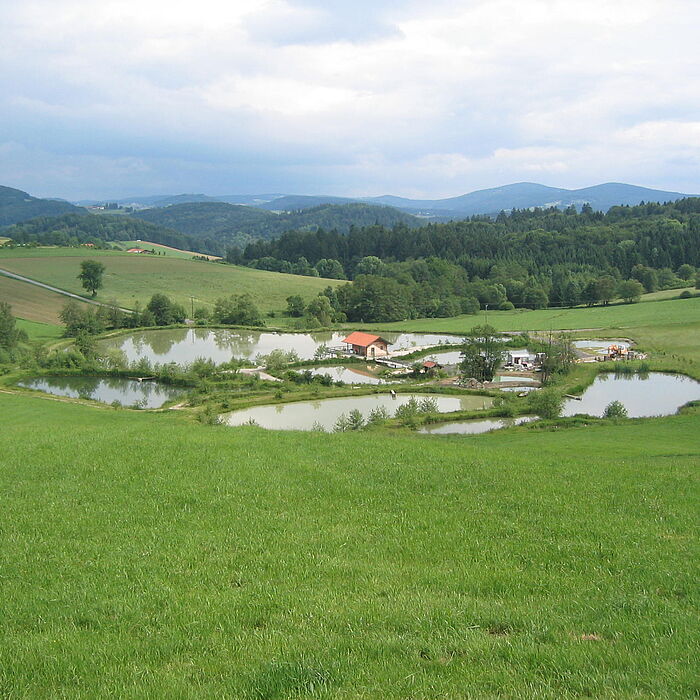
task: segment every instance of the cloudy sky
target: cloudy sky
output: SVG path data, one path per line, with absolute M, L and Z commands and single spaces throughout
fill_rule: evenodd
M 700 16 L 699 0 L 199 0 L 195 2 L 176 0 L 0 0 L 0 183 L 45 196 L 112 198 L 139 194 L 197 192 L 217 194 L 277 192 L 441 197 L 523 180 L 570 188 L 617 180 L 684 192 L 700 192 L 700 64 L 697 47 Z

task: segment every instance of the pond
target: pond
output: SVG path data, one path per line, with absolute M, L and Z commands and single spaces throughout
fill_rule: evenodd
M 153 363 L 163 364 L 172 362 L 182 365 L 188 364 L 199 358 L 210 359 L 216 363 L 228 362 L 234 358 L 252 360 L 258 355 L 266 355 L 274 350 L 295 351 L 301 360 L 313 359 L 316 351 L 320 346 L 339 347 L 349 332 L 282 333 L 265 331 L 197 328 L 140 331 L 102 340 L 98 343 L 103 351 L 116 348 L 124 352 L 128 361 L 133 363 L 145 357 Z M 430 345 L 445 345 L 461 343 L 463 338 L 454 335 L 409 333 L 383 333 L 382 336 L 390 342 L 392 352 Z
M 508 375 L 495 375 L 492 381 L 497 383 L 512 384 L 538 384 L 540 380 L 538 378 L 527 376 L 520 376 L 517 374 L 510 374 Z
M 381 407 L 385 408 L 392 417 L 398 407 L 407 403 L 412 397 L 417 399 L 430 398 L 436 400 L 439 412 L 468 411 L 489 408 L 492 404 L 492 399 L 488 397 L 471 395 L 458 396 L 409 394 L 399 394 L 394 397 L 388 394 L 380 394 L 271 405 L 258 406 L 233 412 L 222 416 L 223 422 L 231 426 L 240 426 L 252 421 L 261 427 L 269 429 L 296 430 L 312 430 L 316 425 L 331 432 L 341 415 L 357 409 L 366 420 L 372 410 Z
M 50 394 L 75 398 L 90 399 L 110 404 L 116 401 L 125 406 L 137 405 L 141 408 L 159 408 L 165 403 L 186 394 L 186 390 L 150 381 L 140 381 L 119 377 L 100 377 L 78 376 L 62 376 L 36 378 L 19 382 L 20 386 L 45 392 Z
M 589 354 L 596 355 L 605 355 L 607 352 L 610 345 L 617 345 L 629 349 L 630 345 L 629 341 L 618 339 L 589 339 L 585 340 L 577 340 L 573 341 L 573 346 L 577 349 L 581 350 Z
M 629 417 L 644 417 L 668 415 L 676 413 L 679 407 L 692 400 L 700 399 L 700 383 L 686 376 L 653 372 L 648 374 L 618 375 L 607 373 L 599 373 L 592 385 L 582 394 L 582 401 L 570 399 L 564 403 L 563 415 L 570 416 L 577 414 L 584 414 L 601 417 L 607 405 L 616 400 L 621 402 L 627 410 Z
M 336 366 L 326 366 L 306 368 L 300 368 L 295 371 L 305 372 L 308 369 L 315 376 L 327 375 L 334 381 L 341 381 L 350 384 L 381 384 L 386 382 L 372 369 L 367 369 L 372 365 L 343 366 L 340 365 Z
M 461 351 L 448 351 L 446 352 L 438 352 L 422 357 L 421 360 L 432 360 L 443 366 L 448 365 L 455 365 L 460 363 L 461 359 Z
M 421 428 L 418 432 L 426 434 L 478 434 L 531 422 L 538 420 L 538 416 L 522 416 L 514 418 L 485 419 L 430 425 Z

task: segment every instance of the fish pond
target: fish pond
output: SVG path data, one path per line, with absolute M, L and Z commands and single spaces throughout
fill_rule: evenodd
M 267 429 L 290 430 L 304 430 L 323 429 L 331 432 L 341 415 L 357 409 L 366 420 L 373 409 L 384 408 L 392 418 L 399 407 L 409 402 L 411 398 L 418 400 L 429 398 L 436 402 L 439 412 L 470 411 L 489 408 L 492 404 L 492 398 L 474 395 L 452 396 L 433 394 L 399 394 L 394 397 L 387 393 L 280 404 L 257 406 L 232 412 L 221 416 L 223 423 L 232 426 L 239 426 L 252 423 Z
M 484 419 L 429 425 L 418 430 L 419 433 L 440 435 L 445 434 L 478 434 L 531 422 L 537 420 L 537 416 L 521 416 L 514 418 Z
M 190 328 L 140 331 L 101 340 L 99 344 L 102 350 L 117 349 L 124 353 L 128 362 L 136 362 L 144 358 L 156 364 L 176 363 L 182 365 L 189 364 L 198 358 L 209 359 L 218 364 L 237 359 L 254 360 L 259 355 L 266 355 L 275 350 L 295 352 L 301 360 L 311 360 L 322 345 L 331 348 L 344 348 L 342 341 L 350 332 L 285 333 L 253 330 Z M 442 345 L 454 345 L 462 342 L 461 336 L 442 334 L 403 333 L 385 333 L 381 336 L 390 342 L 390 351 L 408 351 L 413 348 Z
M 345 366 L 339 365 L 337 366 L 330 366 L 312 367 L 308 369 L 314 376 L 320 376 L 324 375 L 328 376 L 334 381 L 341 381 L 347 384 L 384 384 L 386 380 L 379 376 L 375 370 L 376 365 L 372 366 L 368 365 Z M 308 368 L 303 368 L 297 371 L 304 371 Z
M 45 376 L 17 382 L 21 386 L 59 396 L 94 400 L 109 404 L 117 402 L 124 406 L 136 406 L 149 409 L 158 408 L 167 402 L 178 398 L 186 393 L 184 389 L 168 386 L 152 381 L 140 381 L 119 377 L 57 376 Z
M 598 375 L 592 385 L 585 390 L 581 400 L 569 399 L 564 404 L 563 415 L 568 416 L 583 414 L 600 417 L 611 402 L 618 401 L 624 405 L 630 418 L 672 415 L 683 405 L 690 401 L 700 399 L 700 382 L 683 375 L 654 372 L 643 374 L 616 374 L 604 372 Z

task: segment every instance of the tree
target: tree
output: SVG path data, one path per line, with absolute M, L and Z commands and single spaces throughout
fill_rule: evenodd
M 14 349 L 21 340 L 26 340 L 26 334 L 22 331 L 16 328 L 16 320 L 12 313 L 10 304 L 6 302 L 0 302 L 0 349 L 9 350 Z
M 693 278 L 695 274 L 695 268 L 691 265 L 684 263 L 678 269 L 677 273 L 679 278 L 686 281 L 690 282 Z
M 553 419 L 557 418 L 561 415 L 563 404 L 563 397 L 555 388 L 546 388 L 531 392 L 528 396 L 528 404 L 531 411 L 545 419 Z
M 105 327 L 105 318 L 107 314 L 107 310 L 101 307 L 95 310 L 83 307 L 74 300 L 69 300 L 63 308 L 59 316 L 66 328 L 65 335 L 71 337 L 76 336 L 82 332 L 90 334 L 96 334 L 102 332 Z
M 575 361 L 576 357 L 572 337 L 568 334 L 564 333 L 557 336 L 550 333 L 548 339 L 544 342 L 534 343 L 529 346 L 530 350 L 537 353 L 541 353 L 541 374 L 542 384 L 547 383 L 553 374 L 565 374 L 569 372 Z
M 102 280 L 105 270 L 105 266 L 100 262 L 93 260 L 85 260 L 80 263 L 81 271 L 77 277 L 81 280 L 83 288 L 91 292 L 92 296 L 96 296 L 97 290 L 102 287 Z
M 644 287 L 639 281 L 632 279 L 628 280 L 624 280 L 619 283 L 617 290 L 617 295 L 628 303 L 638 302 L 644 291 Z
M 257 326 L 263 325 L 262 319 L 259 311 L 252 298 L 249 294 L 242 294 L 238 295 L 234 294 L 227 298 L 220 298 L 216 300 L 214 311 L 214 319 L 219 323 L 236 325 Z
M 504 353 L 504 343 L 497 334 L 496 329 L 489 325 L 483 325 L 472 328 L 465 336 L 464 345 L 460 360 L 460 375 L 462 379 L 474 378 L 480 381 L 491 381 L 498 367 L 502 361 Z
M 527 285 L 523 292 L 523 304 L 527 307 L 533 309 L 542 309 L 547 307 L 549 302 L 548 296 L 541 286 L 535 284 L 533 285 Z
M 291 295 L 286 298 L 287 304 L 287 311 L 291 317 L 300 317 L 304 315 L 305 308 L 305 304 L 303 298 L 299 295 Z
M 320 294 L 309 302 L 306 309 L 307 313 L 312 316 L 323 326 L 328 326 L 331 324 L 334 312 L 330 302 L 327 296 Z
M 338 260 L 332 259 L 321 259 L 316 263 L 315 268 L 320 277 L 331 279 L 345 279 L 346 277 L 342 264 Z
M 358 275 L 377 275 L 381 276 L 386 270 L 386 265 L 379 257 L 370 255 L 362 258 L 357 265 L 354 272 L 356 278 Z
M 597 297 L 604 305 L 608 305 L 615 295 L 617 285 L 615 279 L 611 276 L 607 275 L 601 277 L 596 280 Z
M 169 297 L 163 294 L 158 293 L 153 295 L 146 308 L 146 310 L 152 314 L 155 320 L 156 325 L 162 326 L 184 321 L 186 315 L 182 306 L 171 301 Z

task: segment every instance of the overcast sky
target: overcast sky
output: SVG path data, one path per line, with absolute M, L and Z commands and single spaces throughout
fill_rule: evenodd
M 522 180 L 572 188 L 615 180 L 695 194 L 700 191 L 700 0 L 203 0 L 183 2 L 179 0 L 0 0 L 0 182 L 42 196 L 107 198 L 156 193 L 317 193 L 347 195 L 395 194 L 416 197 L 443 197 Z

